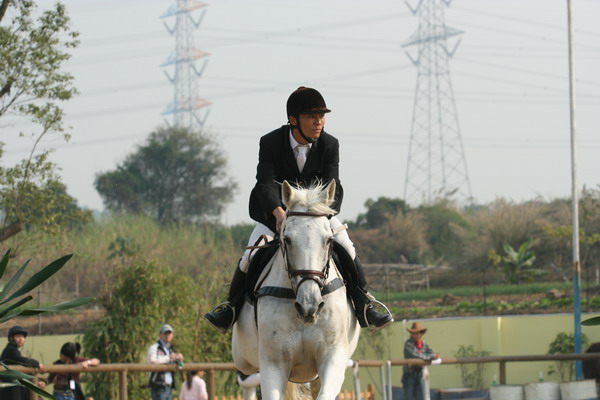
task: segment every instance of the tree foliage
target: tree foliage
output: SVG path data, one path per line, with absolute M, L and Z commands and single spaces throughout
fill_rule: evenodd
M 121 165 L 114 171 L 97 174 L 95 182 L 95 187 L 103 199 L 105 205 L 110 211 L 146 215 L 162 223 L 175 222 L 192 222 L 203 221 L 220 215 L 230 201 L 238 185 L 226 173 L 226 159 L 214 140 L 205 134 L 193 132 L 186 128 L 159 128 L 149 136 L 147 142 L 127 157 Z
M 420 206 L 417 210 L 427 227 L 427 242 L 431 247 L 433 259 L 444 259 L 448 262 L 462 262 L 465 244 L 465 238 L 471 227 L 463 215 L 446 201 L 442 201 L 429 205 Z
M 83 340 L 86 355 L 99 358 L 103 363 L 136 363 L 145 362 L 147 348 L 158 339 L 158 329 L 164 322 L 174 326 L 175 334 L 174 345 L 177 351 L 183 354 L 187 363 L 231 360 L 227 337 L 210 328 L 202 317 L 209 305 L 222 295 L 221 288 L 214 285 L 218 281 L 208 270 L 203 277 L 203 284 L 194 283 L 190 276 L 173 272 L 168 266 L 143 259 L 137 251 L 138 247 L 133 240 L 121 238 L 113 248 L 111 263 L 114 267 L 108 287 L 101 302 L 106 314 L 86 330 Z M 118 385 L 115 374 L 93 374 L 87 387 L 90 394 L 95 398 L 117 398 Z M 147 374 L 128 374 L 128 398 L 135 400 L 148 398 Z M 180 375 L 178 381 L 183 382 Z
M 366 213 L 361 214 L 357 217 L 356 222 L 352 224 L 352 227 L 371 229 L 378 228 L 386 224 L 386 223 L 391 217 L 400 212 L 406 214 L 409 210 L 409 206 L 404 200 L 396 198 L 380 197 L 375 200 L 371 199 L 367 200 L 364 205 L 367 209 Z
M 58 102 L 70 99 L 77 91 L 72 85 L 73 76 L 61 70 L 62 63 L 70 58 L 70 54 L 64 50 L 78 46 L 78 33 L 70 29 L 70 19 L 64 5 L 56 3 L 53 9 L 44 11 L 34 20 L 36 6 L 33 0 L 3 0 L 0 9 L 6 12 L 0 15 L 0 54 L 0 117 L 4 116 L 10 111 L 14 114 L 24 117 L 41 126 L 43 132 L 53 131 L 64 132 L 63 112 Z M 13 15 L 8 23 L 3 23 L 7 15 Z
M 407 214 L 397 213 L 397 214 L 389 216 L 387 221 L 378 229 L 356 230 L 352 231 L 351 235 L 356 244 L 359 253 L 362 259 L 372 263 L 384 262 L 421 263 L 429 249 L 426 239 L 426 225 L 424 224 L 420 215 L 413 213 Z
M 0 116 L 6 125 L 17 122 L 26 121 L 34 125 L 30 132 L 21 131 L 19 135 L 30 137 L 34 143 L 28 157 L 13 167 L 0 167 L 0 242 L 17 234 L 26 226 L 39 226 L 47 230 L 82 221 L 90 221 L 91 214 L 78 208 L 73 198 L 66 193 L 66 189 L 56 174 L 57 166 L 48 161 L 48 151 L 37 152 L 37 146 L 48 133 L 59 133 L 68 139 L 67 129 L 64 124 L 64 115 L 60 103 L 69 99 L 77 92 L 72 84 L 73 78 L 69 73 L 62 71 L 62 64 L 71 57 L 67 50 L 77 47 L 77 32 L 70 30 L 70 20 L 64 6 L 58 3 L 51 9 L 43 11 L 36 17 L 36 4 L 30 0 L 2 0 L 0 7 Z M 0 161 L 3 153 L 0 141 Z

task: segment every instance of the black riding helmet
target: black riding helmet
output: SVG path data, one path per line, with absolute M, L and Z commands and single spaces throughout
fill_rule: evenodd
M 289 97 L 286 104 L 288 120 L 290 115 L 299 120 L 299 114 L 323 114 L 331 112 L 327 107 L 323 97 L 316 89 L 301 86 L 292 93 Z M 303 138 L 305 140 L 310 143 L 314 143 L 317 139 L 312 139 L 305 136 L 299 125 L 292 125 L 292 127 L 298 129 L 300 134 Z
M 19 334 L 24 335 L 22 336 L 27 337 L 28 333 L 25 329 L 20 326 L 14 326 L 10 328 L 8 332 L 8 338 L 11 339 L 14 335 Z

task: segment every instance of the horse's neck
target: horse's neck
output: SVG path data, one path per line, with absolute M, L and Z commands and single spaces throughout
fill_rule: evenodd
M 280 247 L 265 268 L 264 268 L 258 281 L 260 286 L 271 286 L 291 288 L 291 283 L 287 275 L 287 272 L 285 267 L 283 255 L 281 247 Z

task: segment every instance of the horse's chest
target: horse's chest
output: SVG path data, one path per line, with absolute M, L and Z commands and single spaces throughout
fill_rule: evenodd
M 259 323 L 259 340 L 261 344 L 261 348 L 265 351 L 286 355 L 287 359 L 303 359 L 315 357 L 325 352 L 329 349 L 339 346 L 347 341 L 344 329 L 332 323 L 327 311 L 329 310 L 324 310 L 317 323 L 311 325 L 305 324 L 298 318 L 282 318 L 274 324 L 271 319 L 271 323 Z M 279 304 L 277 311 L 273 310 L 274 313 L 279 313 L 284 312 Z M 266 307 L 264 315 L 266 317 L 272 315 Z M 287 315 L 295 315 L 293 309 L 291 309 Z

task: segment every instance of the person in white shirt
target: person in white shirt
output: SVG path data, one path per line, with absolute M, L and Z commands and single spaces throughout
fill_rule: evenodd
M 151 364 L 171 364 L 183 362 L 183 355 L 175 352 L 172 342 L 174 335 L 174 329 L 168 324 L 163 324 L 159 330 L 159 340 L 149 347 L 147 354 L 147 362 Z M 175 373 L 168 371 L 154 371 L 149 374 L 149 380 L 148 385 L 151 391 L 151 396 L 152 400 L 171 400 L 172 391 L 175 387 Z

